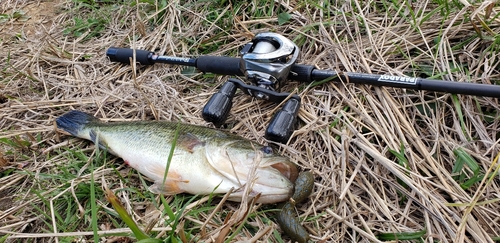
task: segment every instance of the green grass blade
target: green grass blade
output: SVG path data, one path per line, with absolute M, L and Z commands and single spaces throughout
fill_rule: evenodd
M 137 241 L 137 243 L 159 243 L 163 242 L 162 240 L 154 238 L 147 238 L 149 239 L 145 239 Z
M 470 139 L 470 138 L 465 128 L 466 127 L 465 122 L 463 116 L 461 105 L 459 97 L 455 94 L 452 94 L 452 100 L 455 106 L 456 111 L 460 122 L 462 133 L 466 136 L 469 141 Z
M 179 134 L 180 127 L 180 123 L 177 123 L 176 129 L 174 135 L 171 148 L 169 152 L 169 157 L 168 155 L 167 163 L 164 174 L 163 183 L 165 183 L 168 173 L 171 162 L 175 149 Z
M 97 214 L 97 209 L 96 200 L 95 189 L 94 172 L 94 168 L 93 159 L 91 159 L 90 169 L 91 173 L 90 178 L 90 194 L 91 214 L 91 224 L 93 232 L 94 242 L 99 242 L 98 228 L 97 221 L 98 221 Z M 96 145 L 97 155 L 99 152 L 98 145 L 97 147 Z
M 404 146 L 401 142 L 400 149 L 400 151 L 396 151 L 396 150 L 389 149 L 389 152 L 393 154 L 397 159 L 398 160 L 398 164 L 403 167 L 407 170 L 410 170 L 410 168 L 408 164 L 409 163 L 407 158 L 405 157 Z M 407 174 L 409 174 L 408 172 Z
M 463 167 L 464 169 L 465 161 L 461 159 L 457 159 L 452 169 L 452 174 L 456 181 L 459 177 L 458 174 L 462 171 Z
M 495 204 L 499 202 L 500 200 L 500 198 L 494 198 L 496 199 L 487 200 L 475 203 L 474 205 L 478 206 L 482 206 L 490 204 Z M 469 207 L 473 206 L 472 204 L 467 202 L 468 203 L 445 203 L 446 206 L 451 207 Z
M 398 164 L 406 169 L 405 174 L 408 175 L 410 174 L 409 170 L 410 172 L 409 162 L 405 155 L 405 148 L 403 143 L 401 143 L 400 147 L 400 151 L 389 149 L 389 152 L 393 154 L 397 159 L 398 160 Z M 396 179 L 399 184 L 405 188 L 408 188 L 408 185 L 401 180 L 401 179 L 397 177 Z M 406 196 L 402 193 L 401 192 L 402 199 L 405 200 L 406 200 Z
M 334 80 L 335 79 L 339 78 L 339 76 L 337 75 L 335 75 L 319 81 L 315 81 L 311 83 L 308 87 L 309 88 L 313 88 L 313 87 L 321 85 L 329 82 Z
M 278 24 L 281 25 L 282 25 L 288 22 L 292 17 L 289 13 L 285 12 L 278 14 Z
M 173 234 L 175 233 L 175 229 L 177 229 L 177 225 L 179 224 L 181 216 L 182 216 L 187 206 L 193 202 L 197 197 L 199 195 L 194 195 L 196 196 L 192 196 L 188 202 L 184 204 L 184 205 L 181 209 L 177 214 L 177 216 L 176 216 L 173 224 L 172 227 L 173 230 L 171 232 L 172 240 L 173 238 Z
M 461 160 L 473 171 L 474 175 L 477 175 L 480 171 L 480 167 L 479 165 L 474 158 L 461 148 L 458 148 L 453 151 L 456 156 L 457 156 L 457 160 Z
M 382 241 L 389 241 L 410 240 L 414 240 L 422 238 L 426 233 L 426 232 L 425 228 L 424 230 L 415 232 L 411 232 L 393 233 L 381 233 L 377 235 L 377 238 Z
M 6 242 L 7 239 L 10 235 L 7 234 L 1 237 L 0 238 L 0 243 L 2 243 Z
M 120 217 L 127 225 L 132 231 L 135 237 L 142 242 L 142 240 L 150 239 L 150 237 L 141 230 L 132 218 L 127 212 L 116 196 L 111 190 L 107 189 L 106 190 L 106 196 L 107 200 L 111 203 L 116 212 L 118 213 Z M 159 241 L 155 241 L 153 242 L 157 242 Z
M 457 158 L 455 163 L 452 169 L 452 174 L 454 179 L 459 182 L 462 189 L 467 189 L 471 187 L 476 183 L 480 182 L 484 178 L 484 174 L 480 172 L 480 167 L 476 160 L 469 154 L 461 148 L 458 148 L 453 151 Z M 471 170 L 473 174 L 468 178 L 467 174 L 462 170 L 465 169 L 465 164 Z
M 166 213 L 170 219 L 174 219 L 175 218 L 175 214 L 164 197 L 163 195 L 160 195 L 160 199 L 162 203 L 164 206 L 164 213 Z
M 475 175 L 463 183 L 460 184 L 461 188 L 465 190 L 471 187 L 476 183 L 481 182 L 484 177 L 484 175 L 480 174 L 482 175 Z

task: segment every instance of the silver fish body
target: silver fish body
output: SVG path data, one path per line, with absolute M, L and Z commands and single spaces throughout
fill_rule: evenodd
M 226 193 L 234 189 L 228 200 L 240 201 L 243 195 L 243 188 L 248 183 L 252 183 L 250 196 L 260 195 L 257 202 L 266 203 L 275 203 L 289 199 L 293 191 L 293 182 L 298 174 L 296 166 L 285 157 L 274 154 L 270 148 L 229 133 L 214 129 L 186 124 L 164 121 L 151 121 L 117 122 L 105 123 L 90 115 L 79 111 L 70 111 L 56 120 L 58 127 L 75 136 L 90 140 L 122 159 L 132 167 L 155 182 L 149 189 L 155 193 L 168 194 L 186 193 L 197 194 Z M 166 174 L 168 158 L 173 148 L 173 156 Z

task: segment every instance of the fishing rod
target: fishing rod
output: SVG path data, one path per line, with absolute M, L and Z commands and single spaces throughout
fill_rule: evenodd
M 303 82 L 310 82 L 328 80 L 335 82 L 341 82 L 379 86 L 384 86 L 409 89 L 500 98 L 500 85 L 496 85 L 437 80 L 419 78 L 349 72 L 338 72 L 331 70 L 320 70 L 311 65 L 295 64 L 300 50 L 292 41 L 281 35 L 274 33 L 258 33 L 253 40 L 244 46 L 241 52 L 241 58 L 222 56 L 202 56 L 195 58 L 189 58 L 158 55 L 151 51 L 123 48 L 111 47 L 105 52 L 111 61 L 130 64 L 135 56 L 135 61 L 143 65 L 152 65 L 156 63 L 162 63 L 196 67 L 201 72 L 235 76 L 242 76 L 253 84 L 248 84 L 236 78 L 229 78 L 210 99 L 202 110 L 202 115 L 205 120 L 217 126 L 223 125 L 232 106 L 232 100 L 237 89 L 255 98 L 266 100 L 279 104 L 285 102 L 281 109 L 273 116 L 266 130 L 265 135 L 267 139 L 285 144 L 293 133 L 301 100 L 299 96 L 284 92 L 279 92 L 281 84 L 288 79 Z

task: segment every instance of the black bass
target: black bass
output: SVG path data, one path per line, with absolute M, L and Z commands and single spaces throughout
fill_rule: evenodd
M 74 136 L 90 140 L 102 148 L 121 158 L 129 165 L 155 182 L 150 188 L 151 192 L 170 195 L 180 193 L 200 194 L 221 193 L 226 193 L 234 189 L 228 200 L 240 201 L 243 195 L 243 188 L 246 183 L 253 183 L 250 196 L 260 195 L 257 202 L 264 203 L 273 203 L 285 201 L 291 197 L 294 187 L 293 183 L 298 175 L 296 166 L 285 157 L 275 154 L 270 147 L 264 146 L 224 131 L 198 126 L 165 121 L 142 121 L 105 123 L 90 115 L 79 111 L 71 111 L 56 119 L 57 126 Z M 166 178 L 164 180 L 170 149 L 174 149 L 172 158 Z M 255 178 L 248 178 L 254 164 L 258 163 L 255 168 Z

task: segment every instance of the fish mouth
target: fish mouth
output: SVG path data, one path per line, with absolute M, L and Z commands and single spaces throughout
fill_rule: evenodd
M 293 185 L 289 184 L 286 186 L 279 187 L 273 186 L 268 186 L 258 183 L 252 184 L 252 190 L 247 196 L 250 198 L 257 198 L 255 202 L 257 203 L 270 204 L 282 202 L 287 200 L 291 198 L 293 191 Z M 244 188 L 239 188 L 231 193 L 228 200 L 232 201 L 241 202 L 245 195 Z
M 298 176 L 298 170 L 296 166 L 292 163 L 288 161 L 284 161 L 286 162 L 279 162 L 272 164 L 271 163 L 271 167 L 277 170 L 285 177 L 291 182 L 294 183 L 296 180 Z
M 291 197 L 294 189 L 294 183 L 299 175 L 297 166 L 285 158 L 279 157 L 277 158 L 269 158 L 269 160 L 264 163 L 263 170 L 256 170 L 256 181 L 252 188 L 252 194 L 256 195 L 260 194 L 257 202 L 264 203 L 274 203 L 286 201 Z

